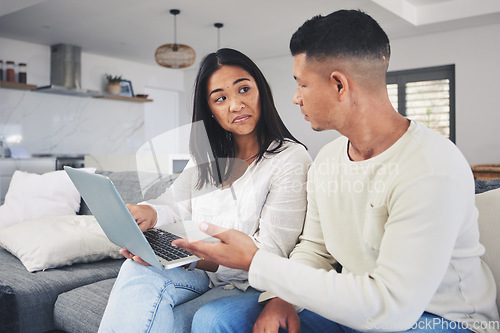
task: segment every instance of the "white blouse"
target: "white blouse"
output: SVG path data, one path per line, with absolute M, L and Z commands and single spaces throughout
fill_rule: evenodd
M 198 171 L 192 159 L 187 165 L 185 169 L 166 192 L 156 199 L 148 201 L 157 211 L 158 217 L 157 227 L 170 223 L 189 220 L 199 223 L 205 221 L 226 228 L 236 229 L 251 236 L 258 247 L 286 258 L 296 244 L 303 227 L 306 209 L 306 184 L 307 172 L 312 161 L 308 153 L 302 145 L 291 142 L 284 142 L 281 152 L 274 154 L 266 153 L 258 163 L 254 161 L 246 170 L 230 187 L 222 189 L 212 185 L 206 185 L 200 190 L 196 189 L 198 178 Z M 247 272 L 220 266 L 216 273 L 207 272 L 214 286 L 232 283 L 238 288 L 244 290 L 248 287 Z

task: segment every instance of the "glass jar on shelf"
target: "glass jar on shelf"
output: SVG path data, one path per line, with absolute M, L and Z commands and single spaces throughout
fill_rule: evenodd
M 6 64 L 6 81 L 11 82 L 15 82 L 15 65 L 14 61 L 7 61 Z
M 18 83 L 26 84 L 27 82 L 27 64 L 25 63 L 19 63 L 18 66 Z

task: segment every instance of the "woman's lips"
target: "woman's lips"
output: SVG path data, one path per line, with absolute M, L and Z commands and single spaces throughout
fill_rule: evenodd
M 243 116 L 239 116 L 233 119 L 233 123 L 240 123 L 245 121 L 251 116 L 247 115 L 241 115 Z

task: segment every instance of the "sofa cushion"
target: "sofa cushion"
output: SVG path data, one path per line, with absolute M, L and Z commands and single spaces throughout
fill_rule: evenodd
M 59 294 L 87 284 L 102 280 L 116 277 L 123 260 L 116 260 L 110 259 L 92 263 L 80 264 L 32 273 L 28 272 L 17 258 L 4 249 L 0 248 L 0 261 L 1 265 L 0 274 L 0 299 L 2 303 L 1 318 L 8 318 L 5 323 L 0 320 L 0 332 L 46 332 L 54 329 L 53 314 L 54 304 Z M 3 300 L 9 300 L 8 304 L 4 304 Z
M 56 329 L 66 332 L 93 333 L 97 332 L 105 310 L 109 296 L 116 278 L 113 278 L 86 285 L 61 294 L 58 298 L 54 307 L 54 321 Z M 175 307 L 173 311 L 175 320 L 173 332 L 180 333 L 190 332 L 192 319 L 196 311 L 205 304 L 222 296 L 231 296 L 241 293 L 237 289 L 229 288 L 225 289 L 223 285 L 212 289 L 200 296 L 190 302 L 181 304 Z M 250 288 L 246 292 L 258 292 L 256 289 Z
M 54 322 L 56 329 L 66 332 L 97 332 L 105 309 L 110 292 L 116 279 L 113 278 L 104 280 L 68 291 L 59 295 L 54 306 Z
M 70 215 L 52 217 L 13 225 L 3 229 L 0 235 L 0 245 L 16 256 L 23 264 L 29 272 L 33 272 L 46 269 L 72 265 L 73 264 L 98 261 L 107 258 L 122 259 L 118 245 L 111 243 L 93 216 L 84 216 Z
M 0 315 L 0 332 L 17 332 L 19 329 L 19 321 L 17 313 L 11 313 L 11 316 L 3 315 L 9 313 L 11 308 L 16 308 L 17 304 L 14 292 L 11 286 L 5 285 L 0 285 Z
M 482 193 L 476 195 L 476 205 L 479 211 L 479 219 L 480 241 L 485 247 L 486 251 L 482 258 L 484 262 L 488 265 L 493 274 L 497 287 L 497 306 L 500 311 L 500 262 L 497 257 L 500 253 L 500 242 L 497 241 L 500 239 L 500 188 Z
M 500 188 L 500 179 L 489 180 L 485 180 L 475 179 L 475 193 L 477 194 L 481 193 L 498 188 Z
M 4 204 L 0 207 L 0 228 L 19 223 L 47 217 L 66 215 L 74 215 L 80 210 L 80 195 L 68 176 L 64 171 L 55 171 L 41 174 L 30 173 L 16 170 L 13 175 L 6 195 Z M 85 171 L 93 173 L 95 169 L 86 167 Z

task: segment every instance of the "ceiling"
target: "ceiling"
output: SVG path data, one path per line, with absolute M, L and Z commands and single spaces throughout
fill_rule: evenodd
M 342 8 L 361 9 L 376 19 L 392 39 L 495 23 L 500 23 L 500 0 L 299 0 L 254 0 L 250 1 L 228 0 L 143 0 L 0 0 L 0 37 L 47 45 L 64 43 L 81 46 L 83 52 L 97 54 L 155 65 L 154 52 L 159 45 L 174 42 L 173 16 L 169 13 L 169 9 L 180 9 L 181 13 L 177 17 L 177 42 L 191 46 L 195 49 L 198 61 L 204 55 L 215 50 L 217 46 L 217 30 L 213 24 L 219 21 L 225 25 L 220 31 L 220 46 L 238 49 L 256 60 L 288 54 L 289 36 L 306 20 L 317 14 L 326 14 Z

